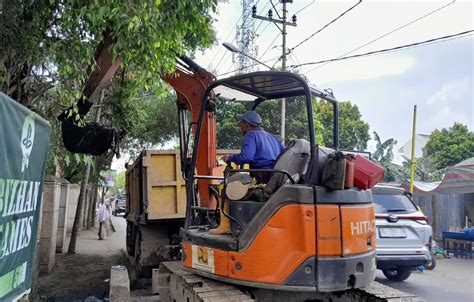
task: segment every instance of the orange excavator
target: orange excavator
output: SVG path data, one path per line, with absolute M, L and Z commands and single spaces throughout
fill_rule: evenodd
M 305 293 L 337 291 L 366 286 L 375 279 L 375 234 L 374 215 L 370 190 L 349 189 L 345 190 L 330 190 L 321 185 L 322 171 L 331 149 L 316 146 L 313 110 L 316 98 L 327 101 L 333 105 L 334 118 L 333 133 L 334 149 L 338 148 L 338 103 L 331 93 L 311 87 L 300 76 L 286 72 L 265 71 L 239 75 L 225 79 L 213 81 L 202 95 L 199 116 L 196 126 L 192 156 L 184 165 L 185 169 L 187 196 L 186 218 L 182 233 L 182 265 L 193 273 L 218 280 L 246 287 Z M 258 106 L 267 100 L 289 98 L 306 103 L 307 135 L 290 143 L 280 156 L 273 169 L 237 169 L 227 168 L 224 174 L 200 174 L 199 169 L 202 144 L 211 149 L 216 144 L 208 144 L 209 137 L 205 125 L 221 101 L 253 101 L 252 110 L 258 111 Z M 221 210 L 221 219 L 230 219 L 232 227 L 232 234 L 213 235 L 209 230 L 212 223 L 200 212 L 209 210 L 202 203 L 202 188 L 199 184 L 211 180 L 220 182 L 218 198 L 230 202 L 230 213 Z M 263 190 L 266 202 L 253 198 L 253 193 L 263 188 L 253 187 L 247 175 L 255 172 L 272 174 L 271 178 Z
M 300 76 L 287 72 L 265 71 L 239 75 L 219 80 L 188 58 L 180 58 L 175 74 L 162 78 L 177 91 L 178 101 L 181 167 L 186 184 L 186 214 L 184 224 L 180 231 L 182 251 L 182 267 L 197 275 L 240 286 L 244 288 L 295 293 L 301 300 L 314 298 L 314 292 L 331 292 L 366 286 L 375 279 L 375 225 L 371 191 L 354 188 L 342 190 L 331 190 L 322 185 L 322 172 L 329 153 L 338 149 L 338 103 L 332 93 L 312 87 Z M 273 169 L 236 169 L 216 163 L 216 107 L 223 101 L 243 101 L 252 102 L 252 110 L 259 111 L 259 105 L 267 101 L 282 98 L 292 99 L 306 103 L 307 130 L 304 137 L 291 142 L 280 156 Z M 317 98 L 332 103 L 334 111 L 333 134 L 333 150 L 316 145 L 313 111 Z M 105 83 L 104 77 L 112 77 L 117 65 L 110 55 L 108 63 L 96 68 L 102 75 L 98 74 L 92 83 Z M 229 219 L 232 231 L 228 234 L 214 235 L 208 231 L 215 226 L 213 218 L 220 215 L 222 221 Z M 271 173 L 270 180 L 264 188 L 255 186 L 249 176 L 252 172 Z M 78 105 L 81 113 L 87 112 L 86 107 L 89 101 L 80 101 Z M 263 193 L 265 201 L 253 197 L 259 190 Z M 228 201 L 230 211 L 226 211 L 227 207 L 218 207 Z M 192 113 L 192 121 L 188 123 L 188 112 Z M 95 89 L 103 88 L 98 84 Z M 108 68 L 115 69 L 107 73 Z

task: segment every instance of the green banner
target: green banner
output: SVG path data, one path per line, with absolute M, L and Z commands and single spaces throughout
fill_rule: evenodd
M 31 277 L 33 266 L 33 258 L 36 245 L 42 197 L 44 172 L 50 137 L 50 124 L 38 115 L 0 92 L 0 301 L 8 301 L 30 289 L 31 285 Z

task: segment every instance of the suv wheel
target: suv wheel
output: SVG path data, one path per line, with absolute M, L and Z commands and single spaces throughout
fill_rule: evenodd
M 432 255 L 432 259 L 429 263 L 425 265 L 425 268 L 428 270 L 433 270 L 436 266 L 436 259 L 434 255 Z
M 403 281 L 407 279 L 411 274 L 411 270 L 408 268 L 398 267 L 394 267 L 396 268 L 382 270 L 383 274 L 387 277 L 386 278 L 392 281 Z

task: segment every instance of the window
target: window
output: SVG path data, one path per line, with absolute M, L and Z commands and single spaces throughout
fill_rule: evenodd
M 412 213 L 417 211 L 416 207 L 408 197 L 404 195 L 375 194 L 373 196 L 375 213 L 379 214 L 392 213 L 396 214 L 405 213 Z

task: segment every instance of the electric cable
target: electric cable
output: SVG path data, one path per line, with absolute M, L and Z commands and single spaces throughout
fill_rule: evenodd
M 275 42 L 281 34 L 279 31 L 278 33 L 274 39 L 269 45 L 265 51 L 260 57 L 259 60 L 261 60 L 265 54 L 269 51 Z
M 268 27 L 270 23 L 267 23 L 267 24 L 259 34 L 257 34 L 257 32 L 261 26 L 264 22 L 264 20 L 260 20 L 260 22 L 255 30 L 255 37 L 257 38 L 262 34 L 263 34 Z M 267 4 L 260 12 L 261 15 L 262 13 L 266 8 L 270 2 L 267 2 Z M 250 42 L 249 40 L 248 42 Z
M 279 13 L 277 9 L 273 3 L 273 2 L 274 1 L 270 0 L 270 2 L 276 13 L 279 19 L 283 19 L 282 18 Z
M 267 7 L 269 3 L 270 5 L 270 0 L 260 12 L 260 14 L 259 12 L 260 16 Z M 256 33 L 262 24 L 263 24 L 264 20 L 260 20 L 260 22 L 256 30 L 255 31 Z M 257 35 L 257 37 L 263 33 L 266 29 L 270 23 L 267 23 L 267 24 L 260 34 Z
M 407 23 L 402 25 L 395 29 L 378 37 L 355 48 L 339 56 L 339 57 L 343 57 L 360 49 L 381 39 L 397 31 L 415 23 L 439 11 L 455 3 L 457 1 L 455 0 L 454 0 L 449 3 L 442 6 L 432 11 Z M 320 68 L 330 63 L 331 62 L 328 62 L 313 69 L 307 72 L 310 72 L 318 68 Z
M 362 3 L 362 0 L 359 0 L 358 3 L 357 3 L 345 11 L 337 17 L 309 36 L 305 39 L 303 40 L 295 46 L 289 49 L 289 52 L 293 51 L 293 50 L 306 42 L 317 34 L 319 33 L 330 25 L 337 21 L 339 19 L 343 17 L 344 15 L 352 10 L 360 4 Z
M 220 77 L 226 75 L 243 70 L 250 67 L 253 67 L 260 64 L 261 63 L 256 62 L 247 66 L 230 71 L 226 72 L 222 74 L 217 75 L 216 77 Z M 276 59 L 280 58 L 281 57 L 280 56 L 264 61 L 261 62 L 266 63 L 267 63 Z
M 312 2 L 308 4 L 304 7 L 292 15 L 296 15 L 301 12 L 308 8 L 310 6 L 314 4 L 315 2 L 315 0 L 312 1 Z
M 474 30 L 470 30 L 454 34 L 440 37 L 414 43 L 402 45 L 396 47 L 378 50 L 360 54 L 350 56 L 333 58 L 334 59 L 328 59 L 315 62 L 309 62 L 290 66 L 290 68 L 294 68 L 304 66 L 321 64 L 329 62 L 339 61 L 349 59 L 356 58 L 373 55 L 390 52 L 399 51 L 408 48 L 410 48 L 442 41 L 451 40 L 457 38 L 461 38 L 464 36 L 471 36 Z M 313 71 L 311 70 L 305 73 Z

